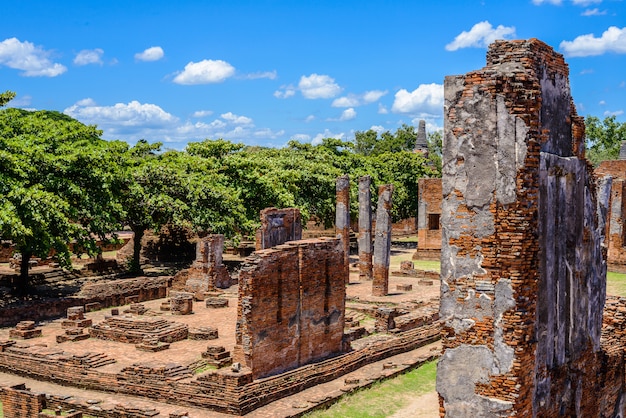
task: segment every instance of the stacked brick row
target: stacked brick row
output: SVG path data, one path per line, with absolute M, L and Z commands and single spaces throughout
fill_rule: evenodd
M 147 337 L 153 337 L 160 341 L 169 343 L 183 340 L 187 338 L 188 334 L 188 327 L 186 324 L 178 323 L 155 317 L 140 318 L 113 316 L 107 316 L 103 322 L 92 326 L 89 330 L 90 336 L 101 339 L 133 344 L 141 343 Z
M 610 160 L 608 161 L 603 161 L 596 170 L 597 176 L 603 176 L 608 175 L 612 177 L 611 199 L 610 206 L 610 215 L 607 224 L 607 244 L 608 250 L 607 257 L 607 261 L 612 271 L 626 272 L 626 227 L 623 220 L 626 216 L 626 160 Z
M 1 391 L 0 398 L 2 402 L 3 412 L 5 418 L 39 418 L 39 413 L 45 405 L 45 395 L 34 393 L 26 389 L 25 385 L 17 385 L 11 387 L 5 388 Z
M 201 374 L 195 380 L 179 379 L 183 375 L 188 377 L 188 368 L 177 366 L 163 366 L 135 365 L 120 373 L 101 372 L 97 370 L 98 364 L 82 364 L 78 361 L 64 361 L 60 354 L 49 356 L 37 354 L 35 347 L 31 350 L 13 348 L 11 344 L 0 344 L 0 370 L 32 377 L 90 389 L 135 395 L 173 404 L 199 407 L 236 414 L 244 414 L 254 409 L 301 390 L 336 378 L 370 363 L 423 346 L 439 339 L 442 324 L 435 322 L 375 343 L 366 347 L 265 379 L 253 380 L 252 373 L 244 370 L 237 372 L 228 369 Z M 60 398 L 50 404 L 67 407 Z M 89 414 L 96 416 L 115 416 L 111 415 Z M 17 415 L 21 418 L 27 415 Z
M 446 115 L 444 133 L 443 224 L 441 318 L 445 321 L 443 342 L 445 350 L 438 367 L 438 385 L 441 416 L 598 416 L 597 396 L 614 392 L 621 382 L 612 380 L 603 393 L 589 389 L 603 378 L 597 360 L 602 355 L 599 342 L 604 295 L 601 289 L 605 270 L 600 249 L 603 216 L 597 209 L 603 206 L 595 200 L 607 187 L 597 190 L 584 155 L 584 128 L 582 119 L 576 115 L 569 92 L 568 70 L 562 56 L 540 41 L 533 39 L 526 41 L 497 41 L 489 47 L 486 67 L 463 76 L 445 77 Z M 577 409 L 588 413 L 595 408 L 596 413 L 577 415 Z

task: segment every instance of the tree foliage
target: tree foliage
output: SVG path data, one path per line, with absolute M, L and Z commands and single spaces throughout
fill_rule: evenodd
M 588 143 L 588 149 L 587 156 L 594 165 L 598 165 L 601 161 L 608 160 L 617 159 L 619 155 L 621 143 L 626 140 L 626 123 L 617 122 L 615 116 L 606 117 L 603 121 L 594 116 L 587 116 L 585 122 L 586 125 L 585 132 Z
M 0 110 L 0 238 L 14 242 L 23 257 L 22 279 L 25 283 L 28 274 L 27 263 L 31 255 L 46 256 L 53 250 L 63 265 L 69 266 L 70 250 L 96 255 L 95 237 L 103 238 L 122 227 L 127 227 L 135 233 L 135 247 L 130 270 L 140 271 L 139 258 L 142 237 L 147 230 L 157 230 L 167 224 L 189 228 L 200 234 L 221 233 L 230 238 L 251 235 L 258 225 L 260 211 L 267 207 L 299 207 L 305 221 L 313 217 L 329 227 L 335 220 L 335 182 L 338 175 L 347 174 L 351 177 L 351 210 L 354 216 L 358 213 L 358 178 L 366 174 L 372 176 L 374 201 L 378 184 L 393 183 L 395 187 L 393 216 L 395 220 L 415 216 L 417 208 L 416 191 L 419 177 L 440 175 L 440 158 L 440 135 L 431 135 L 430 158 L 412 152 L 416 135 L 415 127 L 404 125 L 394 133 L 358 132 L 353 142 L 325 137 L 318 145 L 291 141 L 283 148 L 250 147 L 220 139 L 189 143 L 184 151 L 164 151 L 161 144 L 141 140 L 132 146 L 122 141 L 105 141 L 96 126 L 87 126 L 59 112 L 40 111 L 34 112 L 10 108 Z M 6 104 L 15 94 L 7 92 L 0 95 L 0 104 Z

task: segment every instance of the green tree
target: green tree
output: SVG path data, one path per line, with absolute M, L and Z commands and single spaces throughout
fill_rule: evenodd
M 22 257 L 19 285 L 23 291 L 28 282 L 28 262 L 32 255 L 46 257 L 53 249 L 61 265 L 70 266 L 70 245 L 75 253 L 87 252 L 93 256 L 98 252 L 94 237 L 105 239 L 106 234 L 115 229 L 116 212 L 120 209 L 114 202 L 109 184 L 106 144 L 100 137 L 101 132 L 93 126 L 87 126 L 61 113 L 46 111 L 30 111 L 10 108 L 0 110 L 0 237 L 13 241 Z
M 10 91 L 6 91 L 2 93 L 0 93 L 0 107 L 2 107 L 4 106 L 14 98 L 16 94 L 14 92 Z
M 615 116 L 606 117 L 602 122 L 596 116 L 587 116 L 585 122 L 586 125 L 585 132 L 589 147 L 587 155 L 588 159 L 596 166 L 602 161 L 606 160 L 617 159 L 619 155 L 621 143 L 626 140 L 626 123 L 617 122 Z
M 231 237 L 240 232 L 249 230 L 249 223 L 238 191 L 229 185 L 227 177 L 219 172 L 221 165 L 217 162 L 225 155 L 240 148 L 225 141 L 188 145 L 188 152 L 169 151 L 161 152 L 161 143 L 150 144 L 144 140 L 140 140 L 136 145 L 129 148 L 125 143 L 118 143 L 116 152 L 119 158 L 117 197 L 124 212 L 122 220 L 134 233 L 134 242 L 133 255 L 129 268 L 131 272 L 137 273 L 141 271 L 140 263 L 141 241 L 146 231 L 150 229 L 158 230 L 166 224 L 189 228 L 199 234 L 210 233 L 221 233 Z

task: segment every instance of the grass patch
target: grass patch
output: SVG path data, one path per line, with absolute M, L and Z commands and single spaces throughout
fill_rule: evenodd
M 607 295 L 622 296 L 622 297 L 626 296 L 626 274 L 613 272 L 608 271 L 607 274 Z
M 436 361 L 432 361 L 416 369 L 395 378 L 374 384 L 371 388 L 361 390 L 347 396 L 326 410 L 320 411 L 314 411 L 304 416 L 308 418 L 340 418 L 347 417 L 380 418 L 387 417 L 410 403 L 415 397 L 435 390 L 436 374 Z
M 217 370 L 217 368 L 216 366 L 211 364 L 208 364 L 196 370 L 192 373 L 196 374 L 200 374 L 210 370 Z

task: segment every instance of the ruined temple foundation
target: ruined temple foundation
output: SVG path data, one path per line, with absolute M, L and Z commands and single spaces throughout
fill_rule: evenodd
M 358 193 L 359 202 L 358 235 L 359 275 L 359 280 L 373 280 L 372 253 L 373 248 L 372 241 L 372 221 L 371 198 L 371 176 L 364 176 L 359 178 Z
M 442 178 L 422 178 L 418 180 L 418 202 L 417 233 L 418 237 L 417 248 L 412 258 L 418 260 L 439 260 L 441 255 L 441 246 L 442 236 L 440 222 L 442 199 Z
M 559 417 L 624 417 L 624 341 L 621 334 L 612 338 L 601 338 L 606 284 L 606 254 L 603 246 L 610 179 L 595 180 L 590 164 L 584 157 L 584 122 L 576 113 L 570 93 L 567 67 L 562 56 L 541 41 L 531 40 L 497 41 L 488 48 L 486 68 L 463 75 L 446 77 L 444 87 L 445 106 L 444 125 L 441 284 L 440 318 L 445 321 L 443 336 L 444 352 L 438 364 L 437 383 L 442 417 Z
M 391 213 L 393 188 L 392 184 L 379 186 L 378 197 L 378 202 L 376 216 L 375 239 L 374 243 L 373 266 L 372 296 L 385 296 L 388 294 L 389 280 L 389 271 L 391 251 L 392 225 Z
M 341 240 L 342 247 L 344 252 L 344 280 L 346 284 L 349 283 L 349 272 L 350 234 L 350 190 L 349 175 L 344 175 L 336 178 L 336 218 L 335 225 L 337 238 Z

